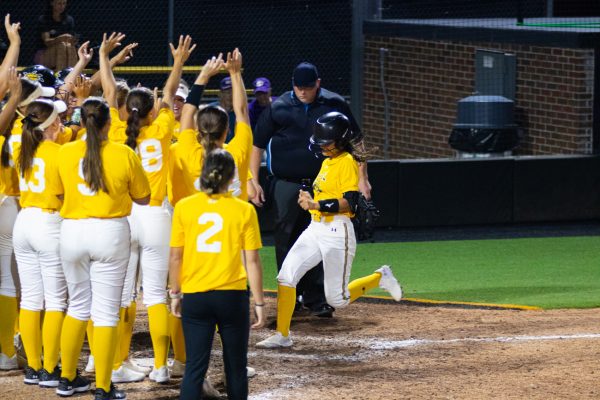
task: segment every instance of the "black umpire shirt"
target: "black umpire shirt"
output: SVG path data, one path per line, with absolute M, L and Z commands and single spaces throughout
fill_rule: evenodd
M 285 92 L 266 109 L 261 114 L 254 132 L 254 146 L 267 150 L 267 166 L 269 173 L 279 178 L 296 181 L 307 178 L 314 179 L 320 170 L 322 159 L 316 157 L 309 149 L 309 141 L 315 121 L 321 116 L 332 111 L 338 111 L 347 116 L 351 122 L 354 140 L 361 140 L 360 129 L 343 97 L 331 91 L 321 88 L 314 102 L 310 104 L 304 104 L 296 98 L 293 91 Z

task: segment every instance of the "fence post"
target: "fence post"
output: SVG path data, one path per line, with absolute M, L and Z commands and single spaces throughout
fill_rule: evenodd
M 173 43 L 174 31 L 174 14 L 175 6 L 174 4 L 175 0 L 169 0 L 168 7 L 168 43 Z M 173 64 L 173 58 L 169 46 L 167 46 L 167 65 L 172 66 Z

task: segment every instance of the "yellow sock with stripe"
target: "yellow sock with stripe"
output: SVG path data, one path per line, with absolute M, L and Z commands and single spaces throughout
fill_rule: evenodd
M 86 329 L 86 333 L 87 337 L 88 345 L 90 349 L 90 353 L 93 357 L 94 352 L 93 351 L 93 331 L 94 327 L 93 325 L 93 321 L 90 319 L 87 324 Z
M 120 352 L 121 360 L 124 361 L 129 358 L 129 354 L 134 325 L 136 316 L 136 311 L 137 307 L 136 302 L 132 302 L 128 308 L 125 317 L 125 322 L 123 326 L 123 330 L 122 335 L 120 341 Z
M 110 391 L 110 387 L 113 363 L 118 345 L 118 336 L 117 327 L 103 327 L 94 326 L 94 353 L 96 380 L 96 388 L 101 388 L 108 392 Z
M 0 295 L 0 348 L 3 354 L 9 357 L 13 357 L 15 353 L 13 340 L 15 331 L 15 320 L 17 320 L 17 301 L 16 297 L 13 297 Z
M 292 315 L 295 307 L 296 299 L 296 289 L 288 286 L 278 285 L 277 310 L 277 331 L 281 333 L 285 337 L 289 336 L 289 330 L 290 328 Z
M 62 372 L 61 376 L 70 380 L 74 379 L 76 375 L 76 370 L 88 323 L 88 321 L 82 321 L 67 315 L 64 319 L 60 342 L 61 354 L 61 360 Z
M 42 339 L 44 356 L 43 365 L 44 369 L 49 372 L 53 372 L 58 363 L 62 327 L 65 314 L 59 311 L 46 311 L 45 314 L 42 329 Z
M 125 328 L 125 321 L 127 313 L 127 308 L 122 307 L 119 311 L 119 321 L 116 328 L 116 348 L 114 354 L 112 369 L 117 370 L 122 364 L 123 360 L 121 356 L 121 340 L 122 340 Z
M 181 319 L 169 314 L 169 318 L 171 341 L 174 355 L 174 359 L 182 363 L 186 362 L 185 342 L 183 332 Z
M 166 365 L 170 341 L 169 330 L 169 324 L 168 317 L 169 313 L 166 304 L 157 304 L 147 308 L 148 313 L 149 327 L 151 337 L 154 351 L 154 365 L 156 369 Z
M 27 359 L 28 366 L 37 371 L 41 369 L 42 335 L 40 323 L 41 321 L 41 312 L 21 309 L 20 314 L 20 320 L 21 336 Z
M 379 282 L 382 275 L 377 272 L 372 274 L 365 277 L 359 278 L 354 280 L 349 283 L 348 288 L 350 292 L 350 302 L 354 301 L 365 294 L 369 290 L 379 287 Z

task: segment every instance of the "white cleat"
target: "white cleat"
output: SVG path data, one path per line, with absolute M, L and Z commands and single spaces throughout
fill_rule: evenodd
M 149 379 L 158 383 L 165 383 L 169 381 L 170 379 L 170 375 L 167 366 L 163 366 L 157 369 L 153 368 L 149 375 Z
M 256 346 L 257 348 L 268 349 L 284 348 L 291 347 L 293 343 L 289 336 L 287 337 L 283 336 L 279 331 L 277 333 L 262 341 L 257 343 Z
M 151 371 L 153 369 L 149 367 L 145 367 L 141 366 L 132 360 L 129 359 L 125 361 L 121 364 L 124 366 L 128 369 L 139 373 L 143 373 L 146 377 Z
M 208 377 L 209 376 L 206 376 L 204 382 L 203 380 L 202 394 L 204 398 L 217 398 L 217 399 L 221 398 L 221 393 L 213 386 Z
M 247 376 L 248 378 L 252 378 L 252 377 L 256 376 L 256 372 L 255 368 L 247 366 Z
M 125 365 L 121 365 L 117 370 L 113 370 L 112 373 L 111 379 L 113 383 L 121 383 L 138 382 L 144 380 L 146 376 L 144 373 L 138 372 L 130 369 Z
M 387 265 L 385 265 L 375 271 L 381 274 L 379 285 L 380 288 L 386 291 L 393 297 L 395 301 L 400 301 L 402 297 L 402 291 L 401 287 L 399 283 L 393 274 L 391 268 Z
M 16 353 L 11 357 L 9 357 L 2 353 L 0 353 L 0 370 L 12 370 L 19 369 L 17 354 Z
M 90 373 L 94 373 L 95 371 L 95 363 L 93 355 L 90 354 L 85 368 L 85 372 Z
M 175 359 L 169 363 L 169 368 L 170 376 L 173 377 L 182 377 L 185 373 L 185 363 L 183 363 Z

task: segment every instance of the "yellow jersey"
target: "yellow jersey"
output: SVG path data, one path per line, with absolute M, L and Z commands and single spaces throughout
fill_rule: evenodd
M 73 132 L 72 128 L 68 127 L 63 127 L 63 128 L 59 133 L 57 137 L 56 142 L 60 145 L 70 142 L 73 138 Z
M 7 167 L 0 165 L 0 195 L 15 196 L 19 196 L 19 184 L 18 175 L 13 162 L 12 158 L 9 158 L 9 166 Z M 5 140 L 4 136 L 0 135 L 0 150 L 4 144 Z
M 161 206 L 167 193 L 167 182 L 169 155 L 169 151 L 175 118 L 173 111 L 168 108 L 161 108 L 156 119 L 150 125 L 141 128 L 137 141 L 136 151 L 141 160 L 144 171 L 146 172 L 151 189 L 151 193 L 150 206 Z
M 180 133 L 178 142 L 171 145 L 170 148 L 168 178 L 168 194 L 169 202 L 174 206 L 183 198 L 199 192 L 199 186 L 197 182 L 200 175 L 203 163 L 204 149 L 197 139 L 197 131 L 190 129 L 186 129 Z
M 174 213 L 170 243 L 171 247 L 183 247 L 183 258 L 181 272 L 181 287 L 183 293 L 204 292 L 214 290 L 247 290 L 247 276 L 241 257 L 241 250 L 259 250 L 262 246 L 256 211 L 252 205 L 234 197 L 230 193 L 213 195 L 201 192 L 177 202 Z
M 69 219 L 98 218 L 115 218 L 124 217 L 130 214 L 132 205 L 132 199 L 144 198 L 150 194 L 149 184 L 138 157 L 128 146 L 115 143 L 107 140 L 102 143 L 100 152 L 104 171 L 104 179 L 109 193 L 100 190 L 96 192 L 92 191 L 84 180 L 82 164 L 87 146 L 85 141 L 80 140 L 63 145 L 59 152 L 59 168 L 60 182 L 64 191 L 64 202 L 61 211 L 61 217 Z
M 126 130 L 127 126 L 127 122 L 121 120 L 118 109 L 110 106 L 111 125 L 108 133 L 108 137 L 111 141 L 122 144 L 125 144 L 127 139 Z
M 20 195 L 20 204 L 22 208 L 33 207 L 51 211 L 59 211 L 63 202 L 56 196 L 63 194 L 61 186 L 59 183 L 58 164 L 58 154 L 61 146 L 55 142 L 44 140 L 40 144 L 36 150 L 32 165 L 30 169 L 26 171 L 25 178 L 20 173 L 19 159 L 21 146 L 15 146 L 15 158 L 14 158 L 19 179 Z
M 248 200 L 247 186 L 249 167 L 249 161 L 253 143 L 253 137 L 251 128 L 248 124 L 241 122 L 236 122 L 234 138 L 227 144 L 223 147 L 233 156 L 235 162 L 237 175 L 234 179 L 234 186 L 238 184 L 241 191 L 239 198 L 245 201 Z M 238 178 L 239 183 L 235 181 Z
M 317 201 L 331 199 L 342 199 L 343 193 L 351 191 L 358 191 L 358 164 L 351 154 L 344 152 L 333 158 L 326 158 L 323 162 L 320 170 L 313 184 L 314 200 Z M 311 213 L 318 217 L 322 216 L 334 215 L 331 213 L 322 213 L 318 210 L 310 210 Z M 351 212 L 335 213 L 336 214 L 345 215 L 351 218 L 355 215 Z
M 179 120 L 178 122 L 176 119 L 173 129 L 173 131 L 172 142 L 174 143 L 178 141 L 180 133 L 181 128 L 180 130 L 181 125 Z

